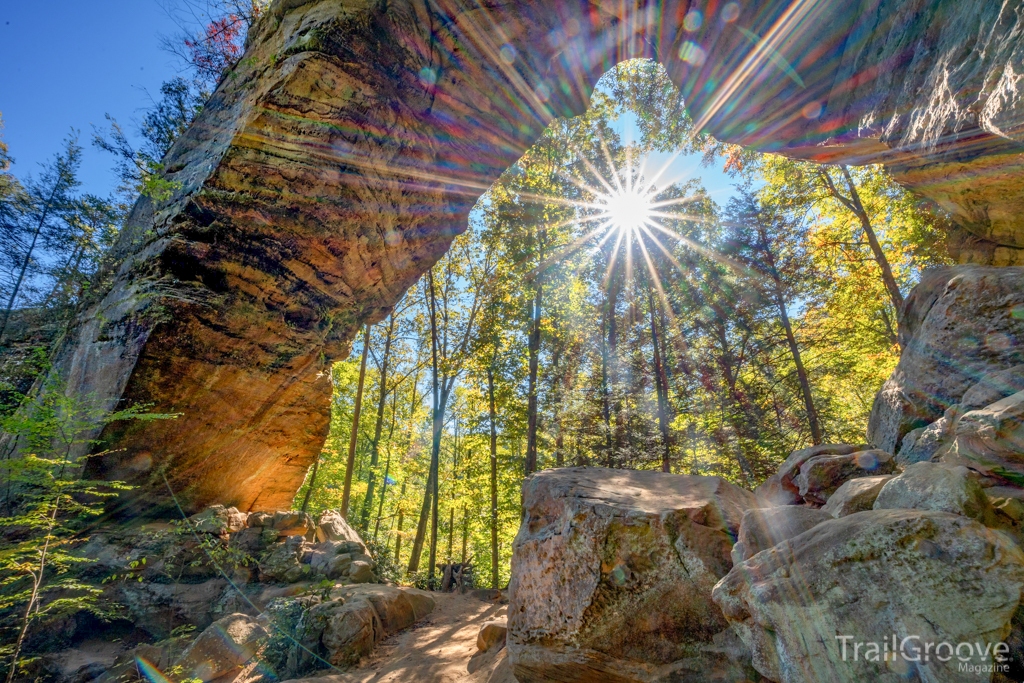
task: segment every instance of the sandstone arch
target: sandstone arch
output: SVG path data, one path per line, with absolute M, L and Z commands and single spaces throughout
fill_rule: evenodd
M 58 361 L 72 391 L 88 394 L 109 407 L 124 399 L 184 414 L 176 421 L 108 427 L 103 439 L 123 452 L 90 461 L 90 474 L 141 481 L 164 471 L 193 507 L 216 501 L 251 510 L 287 507 L 323 440 L 328 418 L 326 363 L 345 354 L 360 321 L 381 319 L 409 285 L 443 253 L 479 195 L 535 140 L 552 117 L 581 113 L 600 73 L 622 59 L 642 55 L 660 59 L 681 87 L 695 122 L 721 139 L 808 159 L 889 165 L 900 180 L 948 210 L 976 239 L 963 258 L 981 262 L 1024 263 L 1024 195 L 1016 178 L 1024 163 L 1018 70 L 1022 3 L 981 0 L 858 0 L 812 0 L 741 2 L 736 20 L 723 21 L 723 1 L 533 0 L 511 3 L 458 0 L 276 0 L 253 32 L 239 67 L 224 78 L 208 107 L 165 159 L 166 174 L 181 187 L 167 202 L 139 201 L 118 247 L 125 258 L 107 295 L 85 314 Z M 773 61 L 776 53 L 792 64 L 796 78 Z M 701 22 L 684 20 L 691 11 L 700 12 Z

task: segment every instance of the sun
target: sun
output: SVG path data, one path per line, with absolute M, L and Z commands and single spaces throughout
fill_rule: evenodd
M 637 233 L 643 229 L 653 217 L 654 203 L 650 194 L 637 188 L 620 188 L 601 197 L 604 212 L 611 227 L 620 231 L 628 233 Z

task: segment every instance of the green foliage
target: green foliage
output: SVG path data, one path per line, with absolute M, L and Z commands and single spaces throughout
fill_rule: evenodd
M 0 430 L 3 434 L 4 459 L 0 460 L 0 480 L 3 484 L 3 514 L 0 518 L 0 623 L 6 645 L 0 652 L 10 663 L 17 661 L 26 635 L 34 625 L 83 611 L 105 620 L 117 615 L 119 607 L 101 601 L 102 588 L 78 579 L 79 569 L 91 562 L 74 551 L 87 540 L 86 524 L 101 513 L 105 502 L 128 488 L 124 483 L 92 481 L 80 478 L 80 462 L 75 458 L 98 443 L 92 436 L 103 425 L 114 421 L 165 419 L 173 416 L 145 412 L 139 406 L 109 413 L 86 398 L 69 397 L 61 383 L 51 382 L 33 399 L 19 401 L 19 408 L 0 418 Z
M 925 267 L 947 262 L 938 221 L 879 168 L 849 169 L 851 190 L 841 169 L 813 166 L 726 145 L 694 132 L 680 96 L 661 67 L 644 59 L 622 63 L 601 80 L 586 114 L 553 122 L 533 147 L 490 188 L 470 215 L 470 227 L 432 271 L 438 298 L 439 377 L 457 378 L 446 404 L 441 432 L 437 562 L 463 561 L 463 545 L 479 586 L 491 583 L 491 428 L 489 384 L 493 379 L 499 586 L 507 583 L 512 541 L 521 520 L 520 499 L 530 424 L 530 357 L 536 355 L 538 467 L 589 465 L 654 469 L 667 462 L 673 472 L 721 476 L 753 488 L 791 452 L 812 442 L 811 415 L 815 414 L 824 441 L 861 442 L 873 396 L 898 359 L 896 314 L 861 217 L 830 190 L 821 173 L 859 198 L 904 297 Z M 404 577 L 427 480 L 431 446 L 430 324 L 425 282 L 412 288 L 397 313 L 399 331 L 383 393 L 386 399 L 380 461 L 372 473 L 379 484 L 386 470 L 393 483 L 376 491 L 366 535 L 387 578 L 429 586 L 429 567 Z M 722 163 L 742 183 L 735 202 L 719 207 L 696 178 L 659 188 L 659 198 L 682 209 L 660 218 L 667 231 L 633 240 L 631 263 L 613 235 L 600 246 L 586 240 L 601 180 L 654 152 L 678 151 L 705 163 Z M 333 368 L 334 394 L 331 430 L 311 499 L 311 512 L 338 506 L 359 360 L 356 354 Z M 360 420 L 352 509 L 359 509 L 369 475 L 375 411 L 365 409 Z M 638 142 L 626 146 L 617 134 L 617 123 L 627 119 L 639 130 Z M 368 368 L 366 396 L 380 395 L 380 362 Z M 382 324 L 371 335 L 371 359 L 383 352 Z M 535 323 L 539 323 L 539 343 L 530 342 Z

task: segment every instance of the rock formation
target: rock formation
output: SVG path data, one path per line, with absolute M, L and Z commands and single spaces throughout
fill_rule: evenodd
M 754 668 L 771 680 L 780 683 L 854 682 L 872 680 L 885 683 L 910 680 L 965 681 L 978 674 L 961 674 L 958 659 L 943 650 L 944 661 L 933 654 L 920 662 L 914 661 L 914 647 L 934 653 L 939 644 L 981 643 L 981 654 L 975 648 L 965 661 L 976 666 L 993 665 L 993 649 L 1007 637 L 1024 588 L 1024 553 L 1010 538 L 966 517 L 940 512 L 913 510 L 873 510 L 825 522 L 738 565 L 714 588 L 714 599 L 752 651 Z M 897 645 L 906 656 L 893 657 L 893 637 Z
M 217 501 L 248 511 L 286 508 L 320 445 L 328 423 L 328 363 L 344 356 L 359 324 L 380 319 L 461 230 L 474 200 L 538 137 L 551 118 L 582 113 L 594 82 L 609 65 L 631 56 L 660 58 L 683 93 L 697 126 L 725 141 L 820 161 L 887 164 L 901 181 L 948 210 L 973 237 L 962 246 L 962 260 L 1001 264 L 1020 263 L 1024 239 L 1020 166 L 1019 34 L 1022 20 L 1015 3 L 864 0 L 858 3 L 763 1 L 730 19 L 714 1 L 478 4 L 415 0 L 373 4 L 334 0 L 276 0 L 251 32 L 245 54 L 164 161 L 166 179 L 177 188 L 166 201 L 140 200 L 116 249 L 121 260 L 110 291 L 85 312 L 57 361 L 72 393 L 91 397 L 103 408 L 130 401 L 181 414 L 177 420 L 107 426 L 102 436 L 114 453 L 91 460 L 89 475 L 146 482 L 160 470 L 192 511 Z M 885 427 L 880 447 L 889 450 L 909 425 L 901 417 Z M 136 493 L 139 504 L 151 504 L 153 488 Z
M 523 496 L 524 520 L 514 543 L 508 626 L 508 649 L 513 671 L 519 683 L 611 681 L 622 683 L 661 680 L 682 680 L 686 673 L 724 672 L 743 679 L 743 666 L 734 662 L 724 617 L 710 599 L 712 586 L 731 569 L 730 551 L 744 512 L 756 504 L 753 494 L 717 478 L 592 468 L 567 468 L 539 472 L 526 480 Z
M 935 269 L 926 273 L 907 299 L 901 316 L 900 337 L 903 350 L 898 366 L 875 399 L 868 430 L 868 438 L 875 447 L 899 454 L 903 461 L 925 459 L 925 455 L 907 455 L 901 448 L 902 439 L 913 430 L 921 429 L 913 438 L 929 457 L 952 424 L 935 425 L 925 433 L 924 428 L 943 417 L 944 412 L 966 398 L 969 402 L 965 409 L 981 407 L 1014 393 L 1021 380 L 1011 370 L 1024 361 L 1024 268 L 957 267 Z
M 88 560 L 74 579 L 106 593 L 105 598 L 124 607 L 111 622 L 100 622 L 83 612 L 55 617 L 44 616 L 39 636 L 49 640 L 39 648 L 48 680 L 108 683 L 143 682 L 152 673 L 184 679 L 229 683 L 263 675 L 277 681 L 356 662 L 370 653 L 382 639 L 409 627 L 433 611 L 434 599 L 420 591 L 375 583 L 374 561 L 357 533 L 334 511 L 325 512 L 315 524 L 307 514 L 294 511 L 246 514 L 217 504 L 176 525 L 154 524 L 131 528 L 112 528 L 95 536 L 77 551 Z M 106 641 L 99 658 L 86 672 L 75 669 L 91 642 Z

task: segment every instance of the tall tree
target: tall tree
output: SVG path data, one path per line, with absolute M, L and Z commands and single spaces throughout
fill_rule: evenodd
M 342 500 L 340 510 L 341 516 L 347 518 L 355 463 L 355 458 L 359 427 L 359 422 L 370 340 L 370 325 L 366 323 L 364 332 L 358 383 L 354 402 L 352 424 L 349 441 Z M 315 483 L 316 469 L 319 459 L 314 466 L 313 478 Z M 309 493 L 313 487 L 313 483 L 311 483 L 306 495 L 308 500 Z M 306 501 L 303 507 L 305 509 Z
M 32 287 L 32 278 L 43 268 L 38 254 L 46 241 L 58 242 L 67 228 L 66 219 L 75 206 L 75 198 L 72 193 L 79 184 L 77 176 L 82 151 L 77 141 L 77 136 L 73 135 L 66 138 L 65 147 L 43 171 L 38 181 L 27 182 L 27 202 L 11 229 L 5 236 L 9 240 L 1 246 L 5 254 L 4 261 L 9 264 L 10 270 L 6 275 L 6 305 L 0 317 L 0 342 L 5 337 L 12 312 L 21 299 L 25 299 L 25 290 Z
M 432 580 L 435 574 L 440 451 L 446 409 L 450 397 L 467 364 L 481 308 L 485 300 L 485 289 L 494 267 L 491 250 L 464 242 L 456 242 L 438 266 L 428 271 L 425 283 L 424 303 L 426 304 L 431 348 L 432 427 L 430 467 L 408 569 L 409 573 L 417 573 L 426 536 L 428 518 L 432 519 L 431 528 L 428 576 Z M 434 270 L 441 274 L 440 283 L 435 283 Z
M 375 357 L 375 362 L 378 367 L 378 394 L 377 409 L 373 436 L 370 445 L 371 457 L 369 467 L 367 491 L 363 500 L 360 518 L 360 525 L 364 530 L 368 528 L 370 511 L 375 492 L 376 474 L 379 458 L 379 449 L 388 393 L 388 369 L 395 330 L 396 317 L 393 311 L 388 319 L 388 323 L 384 335 L 383 349 L 379 359 Z

